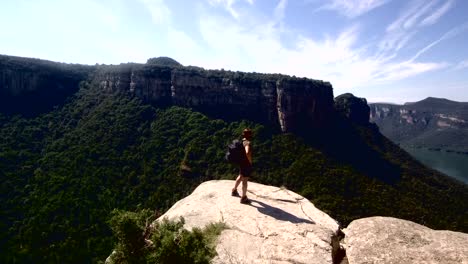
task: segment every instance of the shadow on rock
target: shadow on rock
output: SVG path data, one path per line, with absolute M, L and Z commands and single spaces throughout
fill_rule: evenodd
M 284 221 L 288 221 L 292 223 L 304 223 L 315 224 L 315 222 L 311 221 L 311 220 L 298 217 L 283 210 L 253 199 L 251 199 L 251 206 L 257 208 L 259 212 L 272 217 L 278 220 Z M 260 205 L 261 206 L 257 206 L 256 204 Z

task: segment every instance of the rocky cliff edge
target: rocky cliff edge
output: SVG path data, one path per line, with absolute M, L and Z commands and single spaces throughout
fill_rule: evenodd
M 339 231 L 338 223 L 303 197 L 286 189 L 249 182 L 248 195 L 253 202 L 249 205 L 240 204 L 238 197 L 231 196 L 231 190 L 235 181 L 221 180 L 202 183 L 191 195 L 179 201 L 160 218 L 176 219 L 182 215 L 186 222 L 185 228 L 202 227 L 212 222 L 224 222 L 228 227 L 220 236 L 216 248 L 218 255 L 213 262 L 218 263 L 332 263 L 333 241 Z
M 318 209 L 307 199 L 287 189 L 250 182 L 247 194 L 252 201 L 250 205 L 239 204 L 239 197 L 233 197 L 230 193 L 235 181 L 219 180 L 204 182 L 189 196 L 179 201 L 160 218 L 177 219 L 181 216 L 185 219 L 185 228 L 202 227 L 213 222 L 224 222 L 228 228 L 222 232 L 218 240 L 216 250 L 218 254 L 212 263 L 381 263 L 468 263 L 468 234 L 449 231 L 436 231 L 409 221 L 387 217 L 374 217 L 355 220 L 342 232 L 337 221 Z

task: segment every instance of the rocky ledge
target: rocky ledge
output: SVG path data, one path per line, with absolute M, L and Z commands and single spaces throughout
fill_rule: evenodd
M 219 181 L 209 181 L 202 184 L 189 196 L 179 201 L 168 212 L 159 218 L 178 219 L 179 216 L 183 216 L 186 222 L 186 228 L 202 227 L 212 222 L 224 222 L 228 227 L 219 237 L 216 249 L 218 254 L 212 263 L 333 263 L 333 242 L 339 231 L 338 223 L 303 197 L 286 189 L 254 183 L 249 183 L 248 196 L 252 201 L 250 205 L 240 204 L 238 197 L 232 197 L 230 193 L 235 181 L 221 180 Z
M 387 217 L 371 217 L 352 221 L 344 231 L 346 235 L 344 242 L 344 246 L 346 250 L 349 263 L 357 264 L 384 263 L 401 263 L 410 264 L 423 263 L 464 264 L 468 263 L 468 234 L 458 232 L 434 230 L 410 221 Z
M 468 234 L 448 231 L 436 231 L 409 221 L 386 217 L 374 217 L 355 220 L 342 232 L 338 223 L 328 215 L 318 209 L 307 199 L 287 189 L 250 182 L 248 194 L 252 201 L 250 205 L 239 204 L 239 197 L 232 197 L 230 193 L 235 181 L 220 180 L 202 183 L 191 195 L 179 201 L 160 218 L 177 219 L 181 216 L 185 219 L 185 228 L 201 227 L 214 222 L 224 222 L 228 228 L 222 232 L 218 240 L 216 250 L 218 254 L 212 263 L 382 263 L 468 263 Z

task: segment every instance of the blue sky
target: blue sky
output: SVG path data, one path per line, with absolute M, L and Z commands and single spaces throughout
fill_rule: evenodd
M 334 88 L 335 96 L 347 92 L 366 98 L 371 102 L 391 102 L 400 103 L 420 100 L 430 96 L 447 98 L 458 101 L 468 101 L 468 1 L 464 0 L 236 0 L 68 0 L 1 0 L 0 5 L 0 54 L 39 58 L 62 62 L 90 64 L 118 64 L 122 62 L 145 62 L 149 57 L 170 56 L 185 65 L 195 65 L 210 69 L 238 70 L 251 72 L 280 73 L 330 81 Z

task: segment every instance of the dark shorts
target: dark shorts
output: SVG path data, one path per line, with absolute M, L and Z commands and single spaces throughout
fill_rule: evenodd
M 251 177 L 252 175 L 252 171 L 253 169 L 251 165 L 247 166 L 241 166 L 239 172 L 240 175 L 244 177 Z

